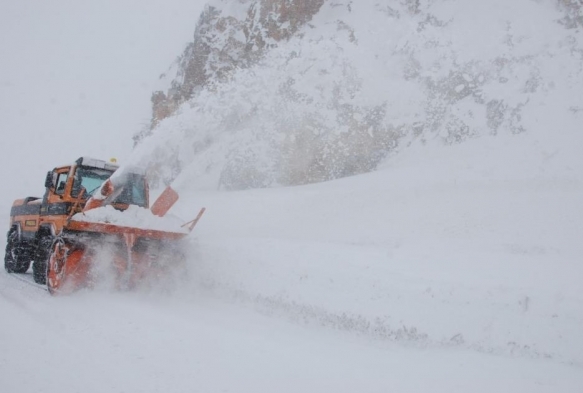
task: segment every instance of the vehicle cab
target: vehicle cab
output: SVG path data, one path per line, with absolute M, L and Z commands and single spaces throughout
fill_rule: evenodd
M 40 209 L 41 223 L 48 222 L 55 226 L 55 232 L 59 232 L 64 224 L 63 218 L 82 211 L 88 199 L 98 191 L 104 182 L 110 178 L 118 169 L 117 165 L 101 160 L 85 157 L 80 157 L 73 165 L 58 167 L 48 172 L 45 181 L 46 189 Z M 144 174 L 137 171 L 126 171 L 118 182 L 122 186 L 117 188 L 117 194 L 109 203 L 118 210 L 126 210 L 130 204 L 148 208 L 149 204 L 147 183 Z

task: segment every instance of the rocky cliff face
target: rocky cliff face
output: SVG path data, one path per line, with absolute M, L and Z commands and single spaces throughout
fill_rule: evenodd
M 557 0 L 560 8 L 564 14 L 564 17 L 559 21 L 568 28 L 572 29 L 580 27 L 583 27 L 583 0 Z
M 174 113 L 180 105 L 204 88 L 211 88 L 215 85 L 227 81 L 234 70 L 250 67 L 265 55 L 266 51 L 277 46 L 279 42 L 287 40 L 292 36 L 318 12 L 325 0 L 222 0 L 211 2 L 206 6 L 197 23 L 194 38 L 164 78 L 169 79 L 169 89 L 165 91 L 155 91 L 151 97 L 153 111 L 151 128 L 156 126 L 161 121 Z M 147 130 L 135 138 L 139 141 Z
M 374 170 L 384 160 L 413 143 L 455 144 L 485 136 L 548 133 L 559 128 L 561 133 L 577 131 L 583 121 L 583 53 L 582 4 L 580 0 L 538 1 L 527 0 L 476 2 L 461 0 L 401 0 L 393 2 L 336 0 L 215 0 L 207 6 L 197 25 L 195 39 L 166 75 L 168 89 L 154 94 L 153 128 L 135 139 L 152 132 L 158 140 L 145 155 L 159 177 L 169 181 L 185 171 L 199 184 L 230 189 L 300 184 L 328 180 Z

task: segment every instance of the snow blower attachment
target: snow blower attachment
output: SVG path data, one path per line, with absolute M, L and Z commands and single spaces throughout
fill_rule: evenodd
M 132 288 L 141 283 L 163 275 L 175 265 L 180 264 L 184 257 L 180 241 L 190 233 L 204 212 L 204 207 L 194 220 L 185 223 L 165 215 L 178 199 L 178 194 L 168 187 L 149 210 L 148 186 L 144 174 L 132 169 L 117 171 L 118 167 L 99 160 L 80 158 L 74 165 L 57 168 L 47 174 L 45 195 L 43 199 L 26 198 L 15 202 L 12 209 L 9 237 L 13 241 L 7 246 L 5 265 L 8 272 L 16 272 L 14 255 L 18 255 L 21 271 L 33 261 L 33 274 L 36 282 L 45 283 L 51 294 L 69 292 L 84 286 L 91 286 L 96 271 L 105 263 L 110 264 L 109 271 L 113 271 L 117 288 Z

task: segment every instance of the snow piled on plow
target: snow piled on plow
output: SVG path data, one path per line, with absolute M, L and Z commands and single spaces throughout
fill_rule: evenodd
M 122 212 L 109 205 L 107 206 L 98 208 L 74 215 L 71 220 L 83 222 L 104 223 L 127 227 L 132 227 L 141 229 L 162 231 L 189 234 L 188 227 L 183 227 L 184 221 L 172 215 L 167 215 L 163 217 L 156 216 L 148 209 L 137 206 L 129 206 L 128 209 Z

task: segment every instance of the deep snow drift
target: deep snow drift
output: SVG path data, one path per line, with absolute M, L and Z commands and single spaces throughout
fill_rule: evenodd
M 581 288 L 583 211 L 580 205 L 583 189 L 582 175 L 565 170 L 579 161 L 563 161 L 559 152 L 554 160 L 545 159 L 545 149 L 537 149 L 537 142 L 526 137 L 492 138 L 449 148 L 418 147 L 398 157 L 379 172 L 319 185 L 230 194 L 204 193 L 192 194 L 192 200 L 203 200 L 210 213 L 199 229 L 200 262 L 196 264 L 202 285 L 215 285 L 303 321 L 389 339 L 415 341 L 431 346 L 458 346 L 491 353 L 552 359 L 582 365 L 583 342 L 578 327 L 583 321 Z M 493 154 L 497 161 L 487 160 Z

